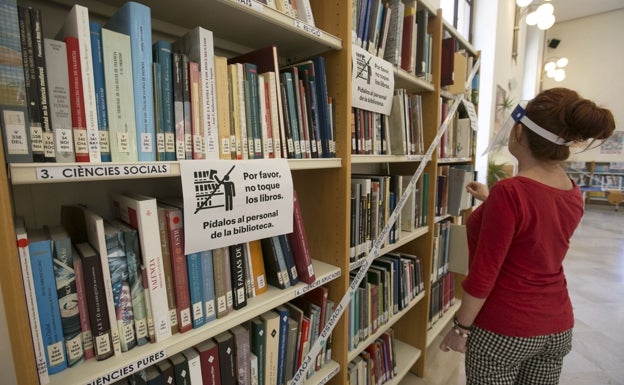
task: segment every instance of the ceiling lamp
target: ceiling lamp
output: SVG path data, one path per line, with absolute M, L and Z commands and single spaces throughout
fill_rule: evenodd
M 550 78 L 554 79 L 554 81 L 560 82 L 564 80 L 566 76 L 566 73 L 564 68 L 568 63 L 568 59 L 565 57 L 558 58 L 554 58 L 547 60 L 544 66 L 544 70 L 546 71 L 546 76 Z
M 533 0 L 516 0 L 517 6 L 523 8 L 523 14 L 526 15 L 525 22 L 531 26 L 536 25 L 539 29 L 544 30 L 548 29 L 553 26 L 555 22 L 554 9 L 553 5 L 548 0 L 540 1 L 533 3 Z

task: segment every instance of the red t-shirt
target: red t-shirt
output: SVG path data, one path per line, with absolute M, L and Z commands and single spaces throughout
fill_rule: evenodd
M 463 289 L 473 297 L 487 298 L 474 323 L 481 328 L 506 336 L 528 337 L 562 332 L 573 327 L 574 320 L 562 263 L 569 247 L 569 241 L 583 214 L 583 203 L 579 187 L 575 184 L 571 190 L 560 190 L 525 177 L 518 176 L 499 181 L 492 189 L 488 197 L 467 219 L 467 234 L 469 249 L 469 273 L 463 284 Z

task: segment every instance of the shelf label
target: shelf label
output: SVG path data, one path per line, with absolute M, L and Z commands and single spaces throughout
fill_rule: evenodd
M 320 38 L 322 35 L 321 30 L 302 21 L 297 19 L 294 19 L 293 23 L 296 28 L 305 32 L 308 34 L 315 36 Z
M 167 163 L 155 163 L 152 162 L 143 164 L 138 163 L 128 164 L 110 164 L 105 163 L 89 164 L 55 165 L 36 167 L 36 179 L 41 181 L 58 180 L 87 179 L 104 179 L 128 177 L 149 176 L 156 176 L 171 175 L 171 165 Z
M 180 161 L 180 173 L 182 182 L 184 205 L 185 253 L 189 254 L 283 234 L 291 233 L 293 225 L 293 187 L 291 173 L 286 159 L 253 159 L 255 160 Z
M 337 271 L 332 273 L 316 281 L 311 284 L 298 289 L 294 292 L 297 297 L 313 289 L 323 285 L 341 276 L 341 271 L 339 270 Z
M 167 354 L 165 350 L 161 350 L 143 357 L 115 370 L 93 380 L 87 383 L 87 385 L 104 385 L 111 384 L 136 372 L 151 366 L 167 357 Z
M 264 5 L 261 3 L 257 1 L 253 0 L 230 0 L 234 3 L 248 7 L 256 11 L 263 12 L 264 10 Z
M 392 64 L 382 59 L 371 54 L 362 48 L 356 45 L 352 45 L 352 94 L 351 102 L 353 107 L 386 115 L 390 115 L 392 105 L 394 89 L 394 70 Z

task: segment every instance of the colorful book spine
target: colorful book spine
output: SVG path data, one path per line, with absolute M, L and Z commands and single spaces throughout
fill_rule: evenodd
M 290 242 L 297 273 L 300 280 L 308 284 L 312 284 L 316 279 L 311 257 L 305 227 L 299 202 L 296 191 L 293 191 L 293 232 L 287 235 Z
M 171 333 L 174 334 L 178 332 L 178 320 L 175 289 L 176 289 L 173 276 L 171 256 L 167 229 L 166 208 L 161 204 L 158 208 L 158 219 L 160 244 L 162 256 L 162 263 L 164 271 L 165 284 L 166 290 L 170 321 Z
M 266 338 L 266 329 L 264 321 L 259 318 L 255 318 L 250 321 L 251 352 L 257 357 L 257 373 L 258 385 L 264 385 L 265 383 Z
M 84 106 L 84 93 L 82 83 L 81 64 L 80 59 L 79 42 L 76 37 L 69 36 L 64 39 L 66 44 L 67 54 L 70 102 L 73 140 L 76 162 L 89 162 L 90 158 L 89 147 L 89 140 L 87 132 L 85 111 Z
M 35 361 L 39 378 L 41 384 L 47 384 L 49 380 L 46 361 L 46 355 L 42 338 L 42 332 L 37 303 L 36 294 L 29 250 L 28 236 L 23 225 L 23 219 L 18 219 L 15 220 L 16 225 L 15 230 L 19 257 L 28 313 L 35 357 Z
M 191 307 L 192 325 L 193 328 L 198 328 L 206 323 L 206 319 L 204 313 L 204 299 L 203 290 L 201 258 L 201 253 L 194 253 L 186 255 L 187 261 L 189 291 Z
M 262 244 L 260 240 L 255 240 L 248 243 L 248 257 L 250 260 L 252 274 L 251 278 L 255 295 L 256 296 L 263 294 L 268 290 L 265 268 L 263 256 Z
M 130 39 L 128 35 L 116 32 L 106 28 L 102 28 L 101 33 L 102 37 L 103 67 L 105 76 L 106 104 L 108 115 L 110 150 L 112 161 L 117 162 L 138 162 L 137 133 L 135 123 L 135 113 L 133 79 L 133 72 L 131 60 L 131 52 Z
M 44 43 L 48 88 L 48 95 L 50 99 L 50 118 L 53 130 L 54 142 L 57 162 L 75 162 L 74 145 L 72 135 L 71 106 L 70 101 L 68 68 L 66 42 L 45 38 Z
M 163 40 L 159 40 L 153 44 L 153 61 L 161 64 L 161 80 L 160 87 L 161 103 L 160 107 L 162 111 L 162 123 L 164 138 L 164 159 L 160 160 L 176 160 L 175 137 L 174 109 L 173 66 L 173 53 L 171 43 Z
M 212 252 L 211 250 L 206 250 L 201 252 L 201 262 L 203 290 L 202 289 L 206 322 L 209 322 L 217 318 L 214 280 L 209 278 L 214 277 L 214 270 Z
M 276 287 L 283 289 L 290 287 L 290 280 L 288 274 L 279 239 L 277 236 L 263 239 L 261 241 L 267 278 L 268 283 Z
M 87 150 L 89 158 L 88 162 L 101 162 L 101 157 L 97 116 L 96 99 L 94 85 L 94 79 L 89 22 L 89 15 L 88 8 L 75 4 L 66 17 L 65 21 L 61 29 L 57 35 L 57 39 L 64 39 L 68 43 L 67 38 L 76 37 L 78 45 L 72 49 L 71 54 L 77 56 L 71 60 L 78 59 L 80 66 L 79 77 L 82 89 L 81 100 L 84 115 L 83 126 L 76 126 L 74 123 L 74 135 L 76 135 L 76 129 L 85 127 L 86 135 Z M 72 73 L 70 73 L 70 91 L 72 79 Z M 82 152 L 84 144 L 80 142 L 80 148 Z M 78 147 L 76 144 L 76 155 L 78 158 Z M 72 69 L 72 62 L 68 60 L 70 64 L 70 72 Z M 68 57 L 70 56 L 69 45 L 68 46 Z M 74 82 L 79 81 L 76 78 Z
M 2 131 L 5 160 L 7 163 L 28 162 L 33 162 L 29 131 L 29 125 L 25 95 L 25 81 L 22 55 L 23 49 L 20 38 L 20 28 L 16 0 L 0 0 L 0 49 L 4 52 L 5 57 L 10 58 L 0 69 L 0 93 L 0 130 Z M 4 84 L 12 86 L 5 88 Z
M 167 227 L 167 231 L 169 239 L 169 248 L 171 260 L 173 277 L 175 286 L 178 328 L 181 333 L 191 330 L 193 326 L 191 311 L 191 303 L 189 291 L 189 282 L 186 257 L 184 253 L 184 230 L 183 225 L 182 210 L 176 207 L 168 206 L 165 211 Z
M 286 265 L 286 269 L 288 276 L 291 285 L 296 285 L 299 281 L 297 271 L 290 241 L 288 235 L 283 234 L 278 236 L 278 237 L 282 251 L 282 254 Z
M 233 299 L 233 308 L 237 310 L 243 308 L 247 303 L 247 296 L 245 280 L 246 280 L 245 259 L 246 259 L 245 255 L 244 244 L 236 244 L 229 247 L 230 269 L 230 273 L 232 285 Z
M 100 259 L 100 256 L 87 242 L 76 244 L 76 249 L 82 260 L 84 272 L 85 289 L 89 311 L 91 329 L 96 360 L 103 360 L 112 356 L 114 352 L 106 301 L 104 297 L 104 281 Z
M 151 19 L 151 11 L 149 7 L 139 3 L 130 1 L 121 6 L 109 19 L 104 27 L 130 36 L 135 108 L 135 116 L 139 161 L 152 161 L 156 160 L 155 128 L 153 94 L 152 51 Z
M 220 372 L 220 367 L 218 347 L 213 339 L 208 339 L 195 347 L 199 354 L 203 385 L 221 385 Z
M 76 284 L 77 299 L 80 318 L 80 322 L 84 355 L 86 360 L 93 358 L 95 355 L 93 341 L 93 336 L 91 330 L 85 283 L 85 277 L 82 259 L 75 248 L 73 250 L 73 265 Z
M 243 63 L 244 68 L 245 102 L 247 125 L 247 131 L 249 151 L 249 155 L 251 159 L 255 159 L 262 158 L 263 154 L 262 132 L 261 123 L 260 109 L 259 90 L 257 65 L 250 63 Z
M 66 353 L 62 329 L 60 309 L 57 295 L 52 254 L 52 245 L 50 240 L 43 230 L 43 229 L 28 231 L 29 243 L 29 251 L 38 311 L 46 357 L 46 361 L 49 374 L 58 373 L 67 367 Z
M 279 339 L 278 350 L 277 373 L 277 385 L 285 385 L 286 360 L 286 356 L 288 336 L 289 327 L 288 326 L 289 312 L 287 308 L 283 306 L 277 306 L 274 310 L 279 316 Z
M 89 23 L 91 44 L 94 83 L 95 101 L 99 134 L 101 162 L 110 162 L 111 160 L 108 116 L 107 109 L 107 104 L 106 100 L 107 96 L 104 77 L 104 62 L 102 46 L 102 28 L 100 24 L 93 21 Z
M 84 353 L 81 330 L 79 310 L 75 275 L 73 267 L 73 259 L 71 239 L 68 234 L 62 226 L 57 226 L 53 227 L 45 227 L 52 242 L 52 252 L 58 299 L 61 311 L 61 321 L 67 356 L 67 362 L 69 367 L 74 366 L 84 361 Z

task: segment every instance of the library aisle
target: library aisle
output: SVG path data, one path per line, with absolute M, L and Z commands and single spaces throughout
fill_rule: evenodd
M 624 333 L 620 333 L 624 322 L 624 243 L 624 236 L 622 232 L 624 225 L 624 210 L 615 211 L 613 206 L 592 204 L 586 206 L 585 214 L 578 229 L 572 239 L 571 247 L 564 265 L 575 314 L 575 329 L 572 352 L 565 358 L 560 384 L 571 385 L 624 385 Z M 442 353 L 436 348 L 440 341 L 435 341 L 431 345 L 429 354 L 434 355 L 429 361 L 436 367 L 427 368 L 425 379 L 407 375 L 400 385 L 464 385 L 463 356 L 457 353 Z

